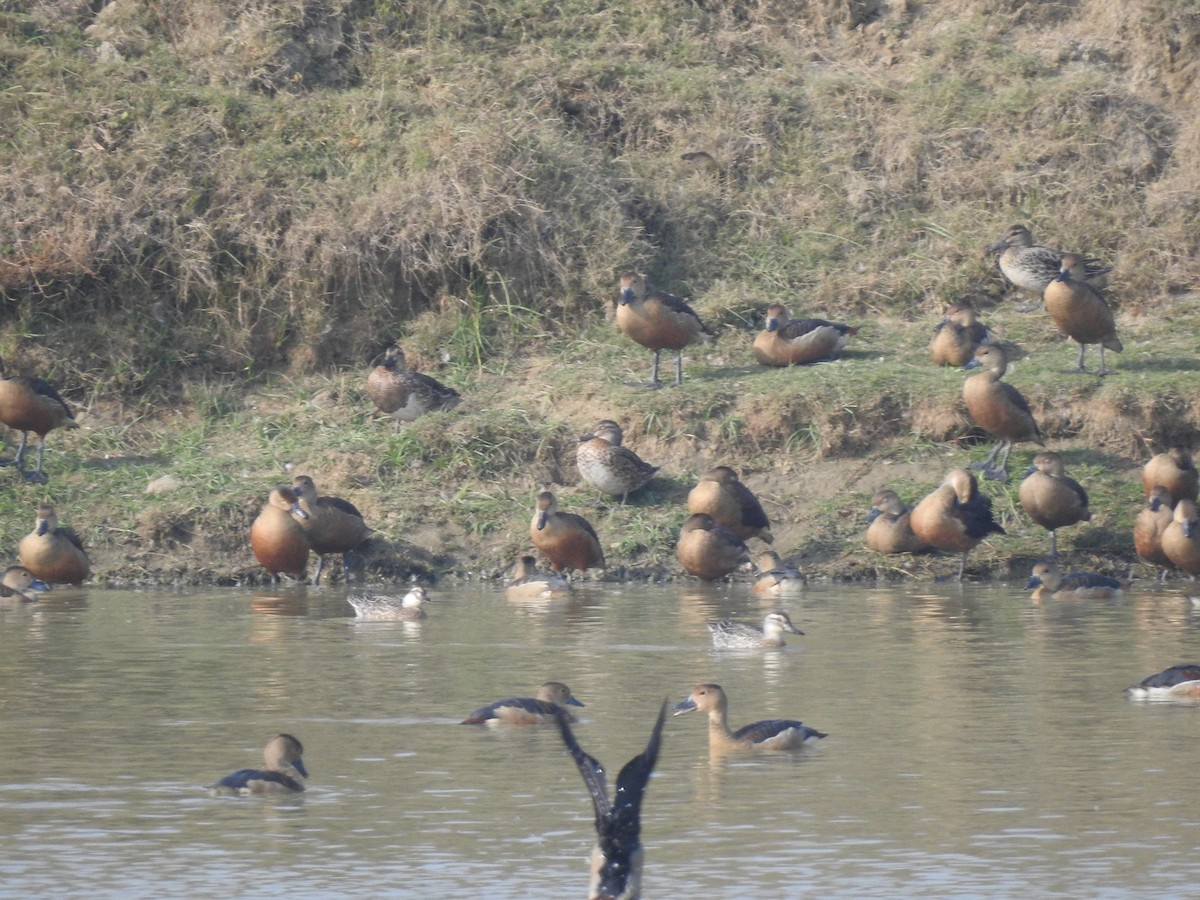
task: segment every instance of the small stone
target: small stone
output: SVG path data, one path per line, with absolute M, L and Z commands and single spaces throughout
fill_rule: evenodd
M 183 486 L 183 482 L 175 476 L 167 474 L 159 477 L 148 484 L 146 488 L 146 493 L 158 495 L 165 494 L 177 490 Z

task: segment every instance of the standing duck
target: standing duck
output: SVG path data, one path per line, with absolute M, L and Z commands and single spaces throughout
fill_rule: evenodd
M 676 356 L 674 385 L 679 386 L 682 382 L 682 350 L 691 344 L 708 342 L 715 336 L 686 302 L 674 295 L 653 289 L 643 274 L 628 272 L 620 277 L 620 292 L 616 314 L 616 326 L 625 336 L 652 351 L 653 359 L 650 387 L 661 387 L 659 376 L 659 354 L 664 349 L 674 350 Z
M 47 479 L 42 470 L 46 435 L 55 428 L 78 428 L 74 415 L 52 384 L 40 378 L 7 374 L 2 358 L 0 360 L 0 423 L 21 432 L 18 448 L 12 460 L 0 461 L 0 466 L 14 465 L 25 480 L 36 483 L 45 483 Z M 36 468 L 31 474 L 24 469 L 24 457 L 30 431 L 39 437 Z
M 388 347 L 381 362 L 369 373 L 366 384 L 366 392 L 378 409 L 396 420 L 397 427 L 404 422 L 410 422 L 431 411 L 451 408 L 459 402 L 460 396 L 457 391 L 424 374 L 407 370 L 405 353 L 400 346 L 394 344 Z
M 563 740 L 575 763 L 592 798 L 597 836 L 591 857 L 591 874 L 588 895 L 589 900 L 637 900 L 640 896 L 644 852 L 640 840 L 640 809 L 645 790 L 658 757 L 667 704 L 664 700 L 645 750 L 623 766 L 618 776 L 614 799 L 609 801 L 604 770 L 599 761 L 581 749 L 560 707 L 556 712 L 556 719 Z
M 580 437 L 576 455 L 576 464 L 581 477 L 585 482 L 603 493 L 621 497 L 621 505 L 625 504 L 629 494 L 642 488 L 653 478 L 659 467 L 646 463 L 636 453 L 622 445 L 623 435 L 620 426 L 613 420 L 600 420 L 592 431 Z
M 1060 331 L 1079 344 L 1076 372 L 1084 372 L 1084 357 L 1087 344 L 1099 344 L 1099 367 L 1096 374 L 1102 376 L 1108 373 L 1104 359 L 1105 348 L 1121 353 L 1123 346 L 1117 334 L 1112 310 L 1100 292 L 1086 281 L 1081 258 L 1072 253 L 1063 257 L 1060 273 L 1044 290 L 1045 307 Z
M 312 478 L 306 475 L 294 477 L 293 490 L 297 498 L 300 514 L 293 516 L 307 536 L 312 549 L 318 556 L 318 564 L 313 583 L 319 585 L 327 554 L 342 554 L 343 581 L 350 583 L 350 560 L 353 552 L 365 542 L 370 531 L 358 509 L 350 502 L 338 497 L 319 495 Z
M 985 478 L 1003 481 L 1007 480 L 1006 463 L 1013 444 L 1028 441 L 1044 446 L 1041 433 L 1024 396 L 1013 386 L 1000 380 L 1006 372 L 1007 362 L 1004 351 L 998 345 L 989 344 L 978 347 L 974 359 L 963 368 L 983 367 L 984 371 L 967 379 L 963 387 L 963 396 L 970 416 L 978 426 L 996 439 L 996 443 L 987 457 L 981 462 L 972 464 L 969 468 L 981 470 Z
M 21 539 L 18 546 L 18 559 L 35 577 L 48 584 L 64 584 L 79 585 L 90 575 L 90 561 L 79 536 L 70 528 L 58 526 L 56 510 L 52 503 L 43 503 L 38 507 L 33 531 Z
M 1066 476 L 1061 457 L 1056 452 L 1045 451 L 1036 455 L 1019 488 L 1019 499 L 1025 513 L 1036 523 L 1050 532 L 1050 559 L 1057 559 L 1056 529 L 1091 519 L 1088 503 L 1088 494 L 1078 482 Z
M 310 546 L 308 536 L 299 523 L 308 518 L 308 513 L 300 508 L 298 496 L 289 485 L 279 485 L 271 491 L 267 501 L 250 528 L 250 542 L 253 555 L 275 582 L 281 573 L 297 581 L 302 581 L 306 575 Z
M 535 500 L 535 512 L 530 523 L 530 537 L 535 547 L 549 559 L 553 571 L 557 573 L 567 570 L 585 571 L 590 568 L 605 568 L 605 557 L 597 534 L 591 523 L 577 514 L 559 512 L 555 495 L 549 491 L 542 491 Z
M 859 327 L 813 318 L 790 320 L 787 308 L 779 303 L 767 307 L 764 330 L 755 338 L 752 351 L 760 364 L 779 367 L 804 365 L 836 359 L 844 347 L 849 337 L 857 333 Z
M 956 581 L 961 582 L 967 556 L 989 533 L 1004 534 L 1004 530 L 994 519 L 989 498 L 979 492 L 976 479 L 967 469 L 956 468 L 949 471 L 942 484 L 919 503 L 911 512 L 911 525 L 916 536 L 935 549 L 961 553 Z

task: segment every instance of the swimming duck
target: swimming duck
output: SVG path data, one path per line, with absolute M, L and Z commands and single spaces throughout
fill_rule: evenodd
M 1147 461 L 1142 471 L 1142 480 L 1145 493 L 1148 497 L 1155 486 L 1162 486 L 1169 494 L 1172 507 L 1180 499 L 1197 500 L 1200 479 L 1189 452 L 1184 447 L 1175 447 L 1168 451 L 1157 454 Z
M 1057 558 L 1056 539 L 1056 529 L 1091 519 L 1086 490 L 1075 480 L 1066 476 L 1061 457 L 1056 452 L 1045 451 L 1036 455 L 1019 488 L 1019 499 L 1025 513 L 1036 523 L 1050 532 L 1050 558 Z
M 56 389 L 48 382 L 39 378 L 7 374 L 2 358 L 0 360 L 0 422 L 12 429 L 22 432 L 14 459 L 0 461 L 1 466 L 14 465 L 25 480 L 36 483 L 47 483 L 43 470 L 45 436 L 55 428 L 78 428 L 74 415 Z M 30 431 L 39 436 L 36 469 L 30 473 L 24 469 L 24 457 Z
M 1124 689 L 1130 699 L 1145 700 L 1175 700 L 1180 699 L 1195 700 L 1200 699 L 1200 664 L 1182 664 L 1170 667 L 1146 678 L 1138 684 Z
M 79 536 L 70 528 L 58 526 L 55 506 L 51 503 L 44 503 L 38 506 L 34 530 L 21 539 L 18 546 L 18 559 L 35 577 L 48 584 L 80 584 L 90 575 L 90 561 Z
M 756 338 L 753 345 L 753 353 L 760 364 L 779 367 L 803 365 L 836 359 L 844 347 L 849 337 L 857 333 L 859 327 L 813 318 L 792 320 L 786 307 L 781 304 L 772 304 L 767 308 L 764 329 Z
M 689 514 L 708 514 L 720 525 L 732 531 L 743 540 L 758 537 L 767 543 L 773 542 L 769 521 L 758 498 L 739 480 L 737 472 L 727 466 L 721 465 L 708 470 L 688 494 L 687 505 Z
M 991 340 L 991 335 L 987 327 L 977 320 L 975 310 L 969 302 L 964 300 L 945 307 L 942 319 L 936 327 L 930 345 L 931 358 L 936 365 L 962 367 L 972 359 L 978 346 Z
M 426 612 L 421 606 L 430 599 L 422 585 L 415 585 L 401 599 L 394 596 L 375 594 L 349 595 L 346 599 L 354 610 L 357 619 L 364 621 L 410 621 L 426 618 Z
M 1162 538 L 1166 529 L 1173 520 L 1173 510 L 1167 489 L 1157 484 L 1151 491 L 1145 506 L 1135 519 L 1133 530 L 1133 537 L 1135 549 L 1138 555 L 1150 564 L 1161 567 L 1160 580 L 1165 580 L 1168 568 L 1173 565 L 1162 549 Z
M 573 589 L 571 583 L 565 578 L 559 575 L 539 571 L 534 557 L 529 555 L 520 556 L 514 566 L 512 580 L 504 591 L 508 600 L 548 599 L 570 595 Z
M 310 546 L 306 532 L 297 522 L 308 518 L 308 513 L 300 508 L 299 499 L 289 485 L 279 485 L 271 491 L 267 501 L 251 526 L 250 541 L 252 551 L 256 559 L 268 573 L 273 581 L 277 581 L 281 573 L 297 581 L 303 580 L 306 574 Z
M 217 796 L 283 794 L 304 792 L 305 786 L 298 778 L 307 778 L 308 774 L 302 760 L 303 748 L 301 742 L 291 734 L 281 733 L 272 738 L 267 744 L 263 752 L 266 769 L 241 769 L 226 776 L 209 788 L 210 793 Z
M 674 350 L 676 355 L 675 376 L 674 385 L 679 386 L 682 382 L 682 349 L 694 343 L 708 343 L 715 336 L 688 304 L 679 297 L 653 289 L 645 275 L 629 271 L 620 277 L 620 293 L 616 315 L 616 327 L 626 336 L 653 352 L 652 375 L 649 387 L 657 388 L 661 386 L 659 379 L 659 355 L 662 349 Z
M 704 683 L 693 686 L 690 695 L 674 707 L 676 716 L 695 710 L 708 714 L 710 751 L 750 749 L 763 750 L 791 750 L 800 748 L 809 740 L 823 738 L 828 736 L 796 720 L 777 719 L 758 721 L 731 732 L 727 719 L 727 696 L 718 684 Z
M 766 597 L 792 596 L 803 592 L 806 587 L 806 576 L 796 567 L 785 563 L 775 550 L 766 550 L 759 554 L 755 561 L 758 573 L 752 587 L 753 593 Z
M 677 543 L 677 556 L 685 571 L 702 579 L 711 581 L 724 577 L 733 571 L 742 563 L 749 560 L 749 551 L 743 541 L 733 532 L 715 522 L 711 516 L 702 513 L 692 515 L 683 523 Z
M 1016 223 L 1007 229 L 1003 238 L 988 249 L 993 252 L 1000 252 L 997 263 L 1004 277 L 1016 287 L 1040 301 L 1047 286 L 1060 272 L 1064 252 L 1041 245 L 1035 244 L 1028 227 Z M 1103 287 L 1111 268 L 1095 258 L 1082 259 L 1085 279 L 1094 287 Z
M 569 688 L 561 682 L 551 681 L 542 684 L 534 698 L 521 697 L 499 700 L 481 707 L 472 712 L 461 724 L 501 724 L 528 725 L 549 722 L 555 719 L 557 709 L 561 709 L 566 720 L 573 723 L 576 719 L 565 706 L 584 707 L 583 703 L 574 698 Z
M 1163 552 L 1174 566 L 1185 572 L 1194 579 L 1200 572 L 1200 515 L 1197 511 L 1196 503 L 1188 499 L 1180 499 L 1174 508 L 1172 523 L 1164 530 L 1161 544 Z
M 388 347 L 380 364 L 371 370 L 366 383 L 366 392 L 377 408 L 382 412 L 395 418 L 397 427 L 403 422 L 410 422 L 431 411 L 451 408 L 459 402 L 460 396 L 457 391 L 424 374 L 407 370 L 405 353 L 400 346 L 394 344 Z
M 871 509 L 867 519 L 866 543 L 870 549 L 882 554 L 919 553 L 932 549 L 913 532 L 911 525 L 911 509 L 893 490 L 883 489 L 873 495 Z
M 293 479 L 293 490 L 298 500 L 299 509 L 303 515 L 293 514 L 293 518 L 303 530 L 313 551 L 318 555 L 318 563 L 313 583 L 319 585 L 327 554 L 342 554 L 343 581 L 350 582 L 350 559 L 353 552 L 365 542 L 370 531 L 358 509 L 350 502 L 338 497 L 319 495 L 312 478 L 302 474 Z
M 531 521 L 530 534 L 533 545 L 548 558 L 552 568 L 557 573 L 566 570 L 585 571 L 590 568 L 605 568 L 605 558 L 598 536 L 591 524 L 581 516 L 558 511 L 556 496 L 551 491 L 542 491 L 535 501 L 535 512 Z
M 1000 380 L 1005 374 L 1007 363 L 1004 351 L 998 345 L 986 344 L 977 348 L 974 359 L 963 368 L 984 367 L 984 371 L 967 379 L 963 387 L 963 396 L 970 416 L 978 426 L 995 438 L 997 442 L 984 461 L 972 464 L 970 468 L 982 471 L 984 478 L 1007 481 L 1006 463 L 1013 444 L 1026 441 L 1045 446 L 1040 431 L 1024 396 L 1013 386 Z
M 1053 562 L 1046 561 L 1036 564 L 1033 568 L 1026 588 L 1033 591 L 1031 598 L 1035 601 L 1050 599 L 1110 599 L 1122 595 L 1124 584 L 1117 579 L 1095 573 L 1087 572 L 1061 573 Z
M 563 740 L 592 796 L 597 837 L 591 856 L 591 872 L 588 900 L 637 900 L 640 896 L 644 852 L 640 840 L 640 809 L 645 790 L 658 757 L 667 704 L 664 700 L 644 751 L 624 765 L 619 773 L 614 799 L 609 802 L 604 769 L 598 761 L 581 749 L 561 708 L 556 708 L 556 718 Z
M 961 553 L 960 566 L 955 580 L 961 582 L 967 554 L 990 533 L 1005 534 L 1004 529 L 994 520 L 990 499 L 979 492 L 977 480 L 967 469 L 957 468 L 949 471 L 942 484 L 922 500 L 912 511 L 910 520 L 913 531 L 919 539 L 935 549 Z
M 761 628 L 727 619 L 708 624 L 708 628 L 711 633 L 713 646 L 719 649 L 745 649 L 776 648 L 784 646 L 783 633 L 801 635 L 805 633 L 795 627 L 786 613 L 782 611 L 774 611 L 765 617 Z
M 1102 376 L 1108 373 L 1104 360 L 1105 348 L 1121 353 L 1123 346 L 1118 336 L 1112 311 L 1102 294 L 1085 280 L 1083 259 L 1073 254 L 1063 256 L 1060 272 L 1044 291 L 1045 306 L 1060 331 L 1079 344 L 1079 350 L 1076 371 L 1084 372 L 1084 357 L 1087 344 L 1099 344 L 1100 363 L 1096 374 Z
M 620 426 L 612 420 L 601 420 L 592 431 L 580 437 L 576 455 L 576 462 L 581 478 L 587 483 L 603 493 L 620 497 L 623 506 L 629 494 L 645 486 L 660 468 L 644 462 L 636 453 L 622 445 L 623 435 Z
M 30 594 L 48 591 L 50 587 L 41 580 L 36 578 L 25 566 L 14 565 L 6 568 L 0 580 L 0 601 L 7 600 L 14 602 L 34 602 L 37 598 Z

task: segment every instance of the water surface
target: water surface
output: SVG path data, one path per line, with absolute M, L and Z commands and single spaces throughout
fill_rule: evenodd
M 646 897 L 1190 896 L 1200 880 L 1200 801 L 1193 785 L 1200 707 L 1126 702 L 1121 689 L 1170 664 L 1200 659 L 1197 615 L 1182 588 L 1149 586 L 1115 601 L 1032 604 L 1019 586 L 811 587 L 804 598 L 778 603 L 806 633 L 778 652 L 711 651 L 704 623 L 724 615 L 759 620 L 768 609 L 743 585 L 719 586 L 590 585 L 569 603 L 513 605 L 491 587 L 435 587 L 424 623 L 354 623 L 340 589 L 176 592 L 58 591 L 32 608 L 0 608 L 3 750 L 0 754 L 0 893 L 7 895 L 242 896 L 386 895 L 400 897 L 583 897 L 593 830 L 587 793 L 554 728 L 491 729 L 457 724 L 477 704 L 532 692 L 544 679 L 564 680 L 585 704 L 576 736 L 613 773 L 643 747 L 663 696 L 678 702 L 694 681 L 718 681 L 728 692 L 733 726 L 768 717 L 798 717 L 831 736 L 803 753 L 710 758 L 700 714 L 670 718 L 643 814 Z M 266 738 L 286 729 L 304 741 L 310 789 L 297 800 L 213 799 L 202 788 L 235 768 L 258 765 Z

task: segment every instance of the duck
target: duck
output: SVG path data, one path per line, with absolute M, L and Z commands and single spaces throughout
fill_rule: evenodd
M 791 596 L 801 593 L 806 589 L 807 578 L 800 569 L 785 562 L 776 551 L 768 549 L 757 555 L 755 562 L 758 574 L 751 588 L 754 593 L 764 597 L 778 597 Z
M 19 565 L 13 565 L 6 568 L 0 579 L 0 602 L 7 600 L 11 602 L 35 602 L 38 598 L 30 594 L 48 591 L 50 587 L 40 579 L 36 578 L 26 567 Z
M 0 358 L 0 423 L 22 433 L 13 460 L 0 460 L 0 466 L 14 466 L 25 481 L 45 484 L 48 480 L 43 471 L 43 467 L 46 436 L 55 428 L 78 429 L 74 414 L 52 384 L 40 378 L 9 374 Z M 30 431 L 39 437 L 36 466 L 33 472 L 27 472 L 23 464 Z
M 1050 559 L 1057 559 L 1056 529 L 1090 520 L 1089 501 L 1085 489 L 1076 481 L 1066 475 L 1062 459 L 1059 454 L 1051 451 L 1045 451 L 1036 455 L 1019 488 L 1019 500 L 1024 511 L 1035 523 L 1048 530 L 1050 535 Z
M 1188 450 L 1182 447 L 1173 447 L 1168 451 L 1154 455 L 1144 466 L 1142 472 L 1142 482 L 1147 498 L 1156 486 L 1162 486 L 1168 492 L 1172 506 L 1181 499 L 1197 500 L 1200 489 L 1200 479 Z
M 682 525 L 676 548 L 679 561 L 686 572 L 705 580 L 711 581 L 723 578 L 749 559 L 749 551 L 742 539 L 730 530 L 720 525 L 708 514 L 692 514 Z
M 799 749 L 810 741 L 829 736 L 796 720 L 776 719 L 759 721 L 742 727 L 735 732 L 731 731 L 727 719 L 728 700 L 722 686 L 711 683 L 703 683 L 693 686 L 688 696 L 674 706 L 675 716 L 696 710 L 708 714 L 710 751 L 743 750 L 783 751 Z
M 346 599 L 353 609 L 358 620 L 365 621 L 412 621 L 425 618 L 427 614 L 422 605 L 430 599 L 424 587 L 420 585 L 414 585 L 401 599 L 391 595 L 373 594 L 348 595 Z
M 977 481 L 972 473 L 963 467 L 949 470 L 941 485 L 919 502 L 912 512 L 910 518 L 912 530 L 920 540 L 937 550 L 958 552 L 962 555 L 955 582 L 961 582 L 968 553 L 990 534 L 1006 534 L 993 515 L 990 498 L 979 492 Z
M 518 559 L 513 569 L 512 579 L 505 589 L 506 599 L 513 600 L 548 599 L 570 595 L 573 590 L 570 581 L 559 575 L 539 571 L 535 559 L 532 555 L 522 555 Z
M 758 334 L 753 344 L 753 354 L 761 365 L 780 367 L 804 365 L 837 359 L 849 338 L 858 332 L 858 327 L 816 318 L 791 320 L 787 307 L 781 304 L 773 304 L 767 307 L 763 331 Z
M 1087 344 L 1097 344 L 1099 348 L 1099 365 L 1096 374 L 1102 377 L 1110 372 L 1105 365 L 1104 353 L 1106 348 L 1118 352 L 1123 351 L 1123 344 L 1117 334 L 1113 313 L 1102 294 L 1085 280 L 1084 261 L 1074 253 L 1063 256 L 1060 272 L 1044 291 L 1044 306 L 1061 333 L 1068 336 L 1079 344 L 1076 372 L 1084 372 L 1084 358 Z
M 911 507 L 903 501 L 894 490 L 882 489 L 873 495 L 871 508 L 867 520 L 866 544 L 871 550 L 882 554 L 919 553 L 929 551 L 931 547 L 914 533 L 911 524 Z
M 745 649 L 778 648 L 784 646 L 783 633 L 801 635 L 805 634 L 793 625 L 788 615 L 781 610 L 766 614 L 761 627 L 740 623 L 727 618 L 707 625 L 711 633 L 713 646 L 719 649 Z
M 1200 664 L 1181 664 L 1172 666 L 1146 678 L 1137 684 L 1124 689 L 1129 699 L 1142 700 L 1200 700 Z
M 756 536 L 767 543 L 772 543 L 774 539 L 770 529 L 770 522 L 758 498 L 740 480 L 737 472 L 728 466 L 720 465 L 705 472 L 687 496 L 687 509 L 690 514 L 707 514 L 720 525 L 732 531 L 744 541 Z
M 567 685 L 557 681 L 549 681 L 542 684 L 535 697 L 515 697 L 496 701 L 474 710 L 461 724 L 500 724 L 527 725 L 547 723 L 556 720 L 556 710 L 560 710 L 568 722 L 574 723 L 577 718 L 565 707 L 569 706 L 584 707 L 583 703 L 574 697 Z
M 428 375 L 407 370 L 405 353 L 399 345 L 393 343 L 386 350 L 380 364 L 374 367 L 367 377 L 366 392 L 378 410 L 395 419 L 397 429 L 403 422 L 411 422 L 428 412 L 453 408 L 461 399 L 458 392 Z
M 1026 399 L 1014 386 L 1000 380 L 1006 372 L 1007 362 L 1004 350 L 994 343 L 978 346 L 973 360 L 966 365 L 965 369 L 983 367 L 984 371 L 969 378 L 964 382 L 963 395 L 969 415 L 979 427 L 996 439 L 996 443 L 984 461 L 972 464 L 970 468 L 980 470 L 987 479 L 1007 481 L 1006 463 L 1013 444 L 1023 442 L 1032 442 L 1044 447 L 1044 441 Z
M 1163 532 L 1161 544 L 1163 552 L 1172 564 L 1193 578 L 1200 573 L 1200 515 L 1195 502 L 1186 498 L 1178 501 L 1174 508 L 1172 521 Z
M 64 584 L 79 585 L 90 575 L 90 560 L 78 535 L 70 528 L 58 526 L 55 505 L 49 502 L 38 505 L 34 529 L 20 540 L 18 547 L 18 562 L 30 571 L 34 577 L 48 584 Z
M 1035 244 L 1030 230 L 1024 224 L 1014 224 L 1008 228 L 1001 239 L 989 247 L 990 252 L 999 252 L 997 264 L 1004 277 L 1017 288 L 1030 295 L 1036 300 L 1041 300 L 1046 287 L 1060 273 L 1064 252 L 1046 246 Z M 1086 280 L 1095 287 L 1103 287 L 1111 267 L 1094 258 L 1086 258 L 1082 261 Z
M 576 455 L 577 468 L 583 481 L 604 494 L 621 497 L 621 505 L 625 505 L 629 494 L 641 489 L 652 479 L 659 468 L 644 461 L 633 451 L 623 446 L 623 432 L 615 421 L 606 419 L 599 421 L 593 430 L 580 437 Z
M 281 733 L 268 740 L 263 752 L 266 769 L 240 769 L 226 776 L 209 788 L 209 793 L 218 796 L 257 795 L 279 795 L 305 792 L 305 787 L 300 778 L 307 778 L 308 774 L 302 759 L 303 747 L 300 741 L 291 734 Z
M 542 491 L 535 500 L 535 511 L 530 526 L 530 536 L 535 548 L 548 558 L 554 572 L 559 573 L 565 570 L 585 571 L 591 568 L 605 568 L 605 557 L 597 534 L 591 523 L 581 516 L 559 511 L 555 495 L 549 491 Z
M 931 358 L 936 365 L 962 367 L 971 361 L 978 346 L 991 341 L 992 337 L 988 328 L 977 320 L 974 308 L 968 301 L 963 300 L 946 306 L 941 320 L 936 327 L 930 345 Z
M 659 355 L 663 349 L 675 350 L 675 387 L 682 384 L 682 350 L 687 346 L 698 343 L 708 343 L 716 336 L 686 302 L 677 296 L 654 289 L 645 275 L 631 271 L 621 275 L 616 320 L 617 329 L 628 338 L 653 352 L 653 360 L 650 387 L 659 389 Z
M 310 545 L 307 533 L 298 522 L 308 519 L 308 514 L 299 506 L 299 498 L 289 485 L 282 484 L 272 489 L 265 504 L 250 528 L 250 542 L 253 555 L 275 583 L 281 574 L 301 582 L 306 576 Z
M 366 540 L 370 531 L 358 509 L 351 503 L 339 497 L 319 495 L 312 477 L 300 474 L 293 479 L 293 488 L 301 514 L 293 513 L 293 518 L 305 532 L 312 550 L 319 556 L 313 583 L 319 585 L 327 554 L 342 554 L 343 581 L 350 582 L 350 557 Z
M 1165 580 L 1168 569 L 1173 565 L 1162 549 L 1162 536 L 1173 520 L 1173 510 L 1169 493 L 1165 487 L 1157 484 L 1151 491 L 1145 506 L 1135 519 L 1133 530 L 1134 547 L 1139 557 L 1151 564 L 1160 567 L 1160 580 Z
M 592 851 L 590 866 L 589 900 L 636 900 L 640 897 L 644 854 L 640 839 L 640 810 L 645 791 L 658 758 L 667 705 L 664 700 L 646 746 L 642 753 L 628 761 L 619 772 L 614 799 L 609 800 L 604 769 L 600 763 L 580 747 L 561 708 L 556 708 L 556 719 L 564 744 L 572 757 L 592 798 L 597 839 Z
M 1025 589 L 1034 591 L 1030 598 L 1036 602 L 1049 599 L 1110 599 L 1121 596 L 1125 584 L 1117 579 L 1096 573 L 1084 572 L 1061 573 L 1056 564 L 1051 561 L 1043 561 L 1034 565 Z

